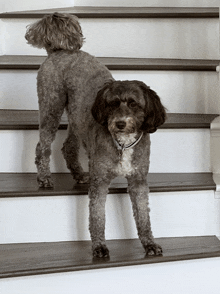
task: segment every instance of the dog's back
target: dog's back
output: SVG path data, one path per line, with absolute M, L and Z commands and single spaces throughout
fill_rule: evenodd
M 65 105 L 68 116 L 69 123 L 79 126 L 80 129 L 85 128 L 92 118 L 91 109 L 96 97 L 97 93 L 103 86 L 107 82 L 114 79 L 108 69 L 93 56 L 85 52 L 80 50 L 77 52 L 71 52 L 60 50 L 62 51 L 56 51 L 49 55 L 41 67 L 38 73 L 38 93 L 40 94 L 45 87 L 48 92 L 50 88 L 53 93 L 55 91 L 60 93 L 59 98 L 65 100 Z M 45 95 L 39 95 L 39 103 L 42 103 L 41 99 L 45 99 Z

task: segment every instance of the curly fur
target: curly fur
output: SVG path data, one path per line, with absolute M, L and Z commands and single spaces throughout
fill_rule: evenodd
M 82 37 L 81 29 L 74 16 L 56 14 L 46 17 L 29 28 L 26 37 L 33 46 L 47 48 L 48 56 L 40 68 L 37 79 L 37 86 L 39 102 L 39 127 L 40 139 L 36 149 L 36 163 L 38 171 L 38 183 L 41 188 L 53 187 L 49 165 L 51 152 L 51 144 L 55 138 L 62 114 L 66 110 L 69 122 L 67 138 L 64 143 L 62 151 L 68 167 L 74 179 L 81 183 L 90 181 L 89 187 L 90 209 L 89 225 L 94 257 L 109 257 L 109 252 L 105 242 L 105 204 L 108 188 L 113 178 L 119 175 L 125 176 L 128 181 L 128 190 L 132 203 L 138 234 L 147 255 L 158 255 L 162 253 L 161 247 L 155 243 L 151 230 L 148 202 L 148 193 L 147 176 L 149 167 L 150 141 L 149 133 L 153 132 L 164 122 L 166 117 L 165 110 L 156 93 L 143 83 L 138 81 L 115 81 L 107 68 L 94 57 L 80 50 L 80 42 L 71 43 L 78 38 L 71 35 L 68 49 L 62 47 L 64 43 L 61 33 L 66 36 L 67 27 L 74 23 L 74 30 L 78 29 L 75 35 Z M 83 171 L 78 158 L 79 149 L 81 142 L 86 149 L 89 160 L 89 179 Z M 59 37 L 54 42 L 54 36 L 49 40 L 48 32 L 55 31 L 57 37 L 57 27 L 59 27 Z M 131 144 L 130 148 L 126 147 Z
M 106 253 L 104 230 L 105 219 L 104 214 L 104 207 L 107 191 L 111 180 L 117 176 L 125 176 L 128 181 L 128 190 L 132 204 L 134 216 L 139 237 L 145 249 L 147 255 L 160 255 L 162 251 L 161 247 L 155 243 L 152 233 L 151 228 L 149 212 L 147 175 L 149 168 L 150 144 L 150 138 L 149 133 L 155 132 L 158 127 L 163 124 L 166 118 L 165 110 L 157 94 L 146 85 L 139 81 L 113 81 L 106 84 L 98 93 L 95 101 L 92 107 L 92 113 L 94 118 L 99 125 L 95 125 L 89 128 L 89 134 L 88 142 L 90 158 L 90 188 L 89 192 L 90 200 L 90 231 L 93 242 L 94 254 L 102 256 Z M 122 147 L 130 144 L 139 138 L 141 133 L 143 134 L 141 140 L 133 147 L 122 151 L 117 149 L 114 140 L 116 140 Z
M 26 33 L 25 37 L 29 44 L 33 46 L 38 48 L 42 48 L 46 49 L 48 53 L 59 50 L 75 51 L 81 48 L 84 40 L 81 28 L 77 17 L 72 15 L 66 14 L 61 14 L 57 12 L 51 15 L 47 15 L 39 21 L 31 25 L 29 25 Z

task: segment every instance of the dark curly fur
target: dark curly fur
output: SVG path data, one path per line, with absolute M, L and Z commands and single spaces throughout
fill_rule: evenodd
M 89 190 L 90 206 L 90 222 L 89 226 L 92 242 L 94 257 L 109 257 L 109 252 L 105 242 L 105 207 L 106 197 L 111 180 L 119 175 L 127 177 L 128 183 L 128 191 L 130 196 L 139 237 L 142 243 L 147 255 L 158 255 L 162 253 L 161 247 L 155 243 L 151 230 L 149 213 L 147 176 L 149 167 L 150 141 L 149 133 L 155 132 L 158 127 L 165 122 L 165 110 L 156 93 L 143 83 L 138 81 L 115 81 L 107 68 L 94 57 L 80 50 L 83 40 L 81 29 L 76 17 L 56 13 L 46 17 L 29 27 L 26 36 L 29 43 L 40 48 L 46 48 L 49 55 L 38 71 L 37 84 L 39 101 L 40 139 L 36 149 L 36 163 L 38 171 L 38 180 L 39 186 L 44 188 L 53 187 L 49 165 L 51 150 L 51 144 L 55 138 L 62 114 L 66 110 L 69 122 L 68 136 L 63 146 L 62 151 L 68 167 L 74 178 L 79 182 L 85 182 L 90 180 Z M 78 158 L 80 143 L 86 148 L 89 159 L 89 180 L 83 171 Z
M 152 233 L 151 228 L 149 212 L 147 175 L 149 168 L 150 142 L 149 133 L 155 132 L 158 127 L 163 124 L 166 118 L 165 110 L 157 94 L 141 81 L 113 81 L 104 86 L 98 93 L 92 108 L 92 113 L 94 118 L 102 127 L 95 125 L 89 129 L 92 133 L 89 139 L 90 149 L 93 153 L 90 157 L 90 175 L 91 179 L 90 188 L 90 230 L 94 246 L 94 251 L 97 247 L 100 255 L 100 244 L 105 248 L 104 229 L 104 207 L 105 199 L 110 181 L 118 175 L 127 177 L 128 183 L 128 190 L 131 200 L 138 233 L 140 239 L 146 252 L 146 255 L 158 255 L 162 254 L 162 250 L 160 246 L 155 243 Z M 121 151 L 116 148 L 113 139 L 123 145 L 130 144 L 140 137 L 141 132 L 143 134 L 141 140 L 132 148 Z

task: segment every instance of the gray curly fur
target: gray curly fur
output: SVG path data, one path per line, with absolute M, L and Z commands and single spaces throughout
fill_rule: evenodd
M 53 187 L 49 164 L 51 152 L 51 144 L 55 138 L 62 114 L 66 110 L 69 122 L 68 131 L 68 136 L 64 143 L 62 151 L 68 167 L 74 179 L 82 183 L 90 181 L 89 193 L 90 203 L 90 222 L 89 227 L 91 236 L 94 257 L 108 257 L 109 253 L 105 240 L 105 207 L 106 197 L 111 180 L 120 174 L 128 179 L 128 190 L 132 203 L 138 234 L 147 255 L 159 255 L 163 253 L 161 247 L 155 243 L 152 234 L 149 213 L 147 175 L 149 167 L 150 143 L 149 133 L 156 131 L 157 127 L 165 121 L 165 110 L 155 92 L 143 83 L 136 81 L 115 81 L 107 68 L 94 57 L 80 50 L 83 41 L 83 37 L 80 26 L 76 17 L 65 14 L 55 13 L 44 18 L 29 27 L 25 36 L 29 44 L 47 50 L 48 56 L 40 68 L 37 79 L 37 86 L 39 102 L 39 127 L 40 139 L 36 149 L 36 163 L 38 171 L 38 182 L 40 187 L 47 188 Z M 81 141 L 86 150 L 89 160 L 89 177 L 84 173 L 79 161 L 78 155 Z M 122 144 L 131 143 L 138 138 L 142 134 L 141 140 L 133 147 L 123 152 L 117 149 L 115 142 Z

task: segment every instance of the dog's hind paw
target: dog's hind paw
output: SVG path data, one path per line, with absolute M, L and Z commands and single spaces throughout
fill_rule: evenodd
M 77 178 L 77 183 L 80 184 L 85 184 L 89 183 L 90 180 L 89 173 L 87 173 L 85 172 L 78 180 Z
M 53 186 L 53 182 L 51 178 L 49 177 L 50 178 L 45 178 L 41 179 L 39 178 L 37 179 L 39 188 L 51 188 L 49 189 L 53 188 L 54 184 Z
M 146 256 L 155 256 L 162 255 L 163 251 L 162 252 L 162 247 L 159 245 L 155 243 L 152 243 L 144 246 L 146 254 Z
M 109 251 L 106 245 L 98 245 L 97 247 L 93 249 L 93 257 L 96 258 L 109 258 Z

